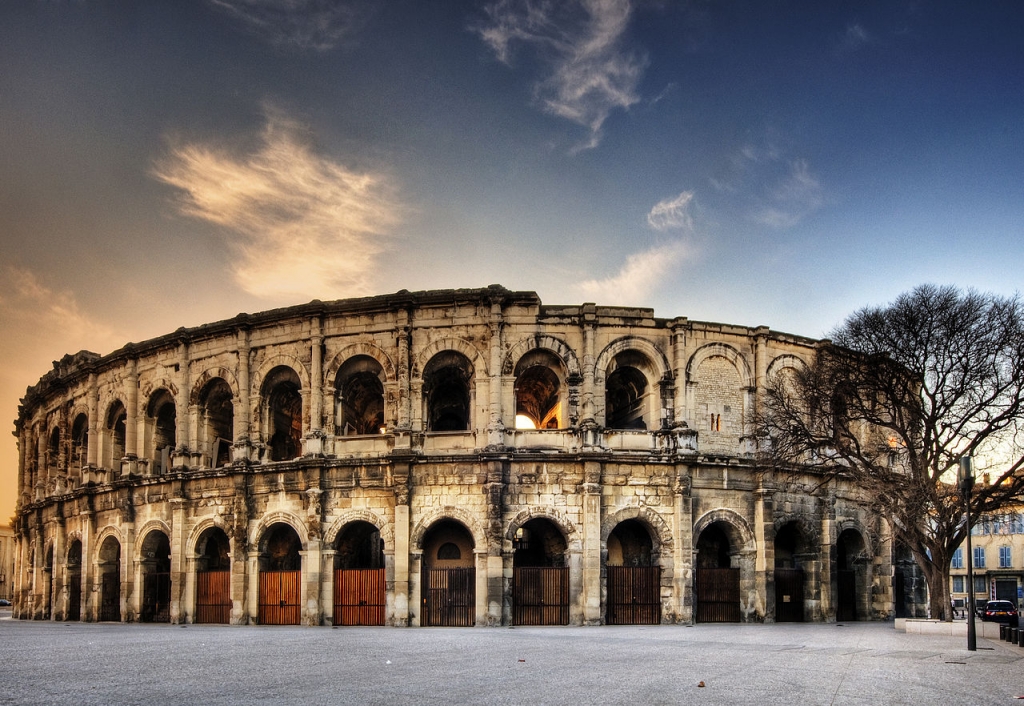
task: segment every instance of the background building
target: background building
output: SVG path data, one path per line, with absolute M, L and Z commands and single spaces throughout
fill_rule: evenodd
M 492 288 L 412 293 L 303 305 L 185 329 L 102 356 L 84 352 L 66 357 L 26 393 L 16 425 L 21 458 L 15 615 L 21 618 L 191 622 L 430 625 L 567 624 L 881 619 L 893 616 L 891 532 L 856 488 L 797 469 L 778 475 L 757 465 L 749 421 L 766 377 L 800 365 L 814 354 L 816 341 L 762 329 L 655 317 L 649 308 L 543 305 L 534 293 Z
M 1024 512 L 1019 508 L 1012 508 L 1001 514 L 984 516 L 972 529 L 973 572 L 975 600 L 979 604 L 988 600 L 1010 600 L 1019 608 L 1024 597 Z M 950 577 L 952 598 L 967 601 L 969 589 L 967 575 L 966 542 L 954 554 L 951 564 Z
M 9 600 L 13 599 L 13 587 L 15 572 L 15 535 L 13 529 L 7 525 L 0 525 L 0 598 Z

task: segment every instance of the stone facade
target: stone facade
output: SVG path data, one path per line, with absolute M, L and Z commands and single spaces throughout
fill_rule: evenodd
M 748 423 L 767 375 L 813 357 L 816 341 L 763 329 L 656 317 L 649 308 L 543 305 L 535 293 L 492 288 L 434 291 L 301 305 L 178 331 L 101 357 L 87 352 L 63 358 L 26 393 L 16 424 L 20 456 L 15 617 L 36 619 L 319 624 L 383 623 L 388 625 L 739 621 L 884 619 L 892 616 L 891 533 L 856 490 L 800 470 L 777 476 L 757 465 Z

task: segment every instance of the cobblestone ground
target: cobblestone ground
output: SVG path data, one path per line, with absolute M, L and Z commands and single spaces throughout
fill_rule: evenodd
M 977 652 L 967 652 L 964 639 L 900 634 L 890 624 L 802 625 L 719 625 L 639 627 L 442 629 L 251 627 L 94 624 L 13 621 L 8 610 L 0 615 L 0 704 L 246 704 L 250 703 L 471 704 L 959 704 L 1008 703 L 1024 693 L 1024 648 L 979 637 Z

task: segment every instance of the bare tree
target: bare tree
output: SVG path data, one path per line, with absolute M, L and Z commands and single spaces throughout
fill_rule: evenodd
M 764 461 L 783 467 L 788 464 L 815 465 L 827 473 L 848 478 L 875 499 L 877 510 L 891 522 L 895 539 L 909 548 L 927 581 L 932 615 L 951 620 L 949 574 L 952 555 L 966 538 L 964 503 L 954 480 L 960 457 L 969 455 L 983 474 L 971 497 L 971 522 L 1019 498 L 1024 488 L 1024 455 L 1018 434 L 1024 419 L 1024 307 L 1018 297 L 1006 298 L 948 287 L 925 285 L 902 295 L 888 306 L 865 308 L 853 314 L 819 347 L 815 359 L 804 368 L 789 369 L 769 379 L 756 418 Z

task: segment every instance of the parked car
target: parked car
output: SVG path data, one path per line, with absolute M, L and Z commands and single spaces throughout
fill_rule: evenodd
M 0 607 L 8 607 L 12 605 L 10 600 L 6 599 L 0 599 Z
M 1012 602 L 1005 600 L 994 600 L 986 603 L 981 616 L 983 621 L 991 621 L 1004 623 L 1016 624 L 1018 620 L 1018 611 Z

